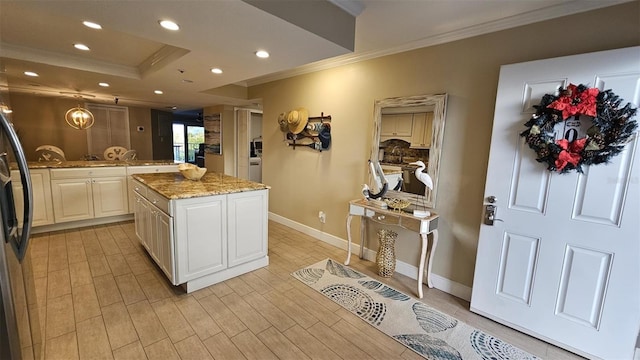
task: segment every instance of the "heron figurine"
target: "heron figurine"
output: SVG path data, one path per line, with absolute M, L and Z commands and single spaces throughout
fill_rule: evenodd
M 433 181 L 431 177 L 430 177 L 428 173 L 424 172 L 426 165 L 421 161 L 417 161 L 409 164 L 413 165 L 417 165 L 419 167 L 415 171 L 415 175 L 417 179 L 425 185 L 425 192 L 424 196 L 426 197 L 427 189 L 433 189 Z M 420 210 L 416 209 L 414 211 L 414 216 L 423 217 L 430 216 L 430 212 L 426 210 Z M 422 203 L 422 208 L 426 209 L 426 206 L 424 204 L 424 197 Z M 416 195 L 416 205 L 418 205 L 418 195 Z

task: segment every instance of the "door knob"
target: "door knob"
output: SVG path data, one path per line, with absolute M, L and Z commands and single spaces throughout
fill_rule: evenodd
M 488 196 L 487 198 L 487 202 L 492 203 L 492 204 L 497 202 L 497 197 L 495 196 Z
M 501 219 L 497 219 L 496 217 L 497 207 L 493 205 L 485 205 L 484 224 L 486 225 L 493 226 L 495 221 L 504 221 Z

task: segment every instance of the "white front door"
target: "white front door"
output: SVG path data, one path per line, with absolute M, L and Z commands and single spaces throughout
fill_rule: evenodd
M 496 196 L 497 220 L 493 226 L 481 224 L 470 310 L 588 357 L 612 359 L 631 359 L 640 327 L 640 158 L 637 133 L 623 151 L 611 163 L 584 167 L 584 175 L 573 172 L 565 174 L 552 173 L 546 170 L 546 164 L 535 162 L 536 155 L 519 135 L 544 94 L 554 94 L 559 87 L 565 87 L 571 83 L 611 90 L 636 108 L 640 102 L 640 47 L 623 49 L 508 65 L 501 67 L 494 119 L 489 162 L 485 190 L 485 206 L 490 196 Z

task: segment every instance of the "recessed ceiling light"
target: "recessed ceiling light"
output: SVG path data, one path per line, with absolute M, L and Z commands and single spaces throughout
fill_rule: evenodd
M 97 84 L 100 86 L 103 87 L 107 87 L 111 86 L 107 83 L 105 82 L 101 82 Z
M 102 29 L 102 26 L 99 24 L 89 21 L 83 21 L 83 25 L 85 25 L 87 27 L 94 29 Z
M 224 72 L 219 68 L 212 68 L 211 71 L 212 73 L 217 74 L 221 74 Z
M 31 71 L 25 71 L 24 74 L 25 75 L 33 77 L 37 77 L 40 76 L 36 73 Z
M 168 30 L 176 31 L 180 29 L 179 25 L 172 21 L 168 20 L 163 20 L 159 21 L 159 23 L 162 27 Z
M 85 51 L 89 51 L 90 50 L 88 46 L 85 45 L 80 43 L 76 43 L 75 45 L 74 43 L 74 47 L 77 49 Z
M 164 94 L 163 93 L 163 91 L 159 90 L 154 90 L 154 93 L 158 95 Z
M 257 57 L 262 58 L 268 58 L 270 56 L 268 52 L 264 50 L 260 50 L 255 53 Z

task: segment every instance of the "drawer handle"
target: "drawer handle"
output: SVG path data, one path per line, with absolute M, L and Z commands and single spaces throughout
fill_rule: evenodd
M 152 202 L 154 204 L 156 204 L 158 202 L 157 199 L 153 199 Z
M 385 216 L 384 215 L 380 215 L 376 218 L 379 220 L 384 220 L 385 218 Z

